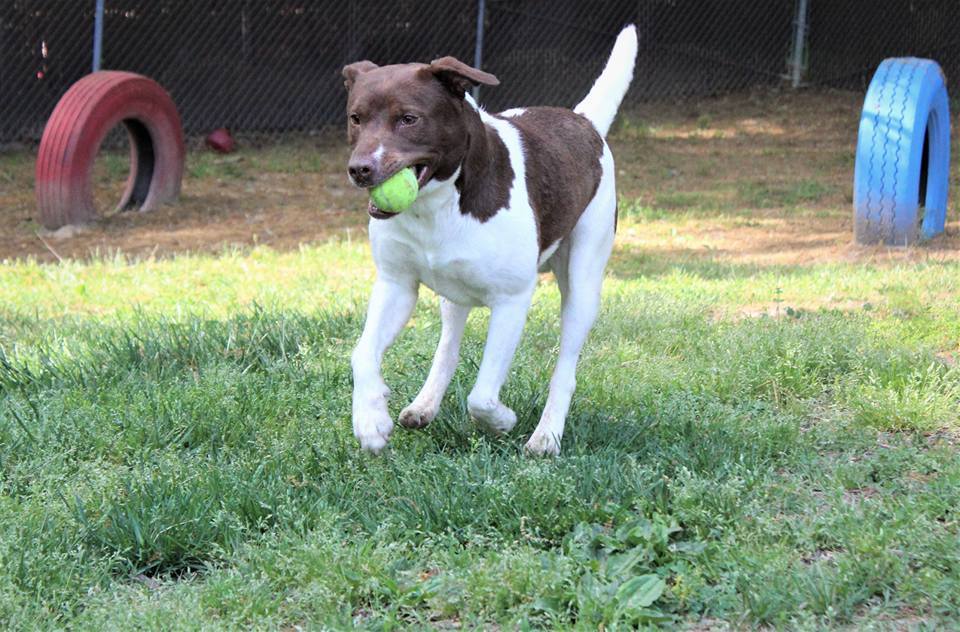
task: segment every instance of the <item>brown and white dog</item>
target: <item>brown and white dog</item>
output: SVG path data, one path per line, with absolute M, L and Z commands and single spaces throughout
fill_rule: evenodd
M 410 317 L 422 283 L 440 295 L 442 333 L 428 378 L 415 400 L 399 414 L 400 425 L 421 429 L 434 419 L 453 374 L 468 313 L 474 306 L 488 306 L 491 310 L 487 340 L 476 382 L 467 400 L 470 416 L 500 433 L 514 427 L 517 417 L 499 398 L 527 316 L 540 269 L 554 271 L 562 297 L 560 352 L 541 419 L 525 448 L 532 454 L 558 454 L 566 416 L 574 390 L 577 359 L 598 312 L 605 266 L 612 249 L 616 219 L 614 158 L 604 139 L 632 79 L 637 47 L 636 29 L 630 25 L 619 34 L 608 63 L 585 99 L 573 109 L 534 107 L 489 114 L 466 93 L 472 85 L 498 85 L 497 78 L 448 56 L 428 64 L 405 64 L 380 67 L 366 60 L 343 68 L 348 95 L 348 136 L 353 149 L 348 168 L 350 178 L 358 187 L 373 187 L 407 166 L 415 167 L 421 190 L 412 206 L 401 214 L 387 214 L 371 204 L 369 234 L 377 273 L 364 330 L 353 354 L 353 430 L 363 448 L 377 453 L 385 447 L 394 425 L 386 405 L 389 392 L 379 370 L 383 355 Z

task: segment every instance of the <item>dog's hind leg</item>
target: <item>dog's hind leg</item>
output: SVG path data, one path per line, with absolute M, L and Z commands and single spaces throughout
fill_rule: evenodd
M 416 302 L 418 286 L 416 282 L 395 282 L 378 278 L 374 285 L 363 333 L 352 355 L 352 364 L 354 385 L 352 413 L 354 433 L 363 449 L 377 453 L 384 448 L 393 428 L 393 422 L 386 407 L 389 390 L 383 380 L 380 367 L 384 353 L 408 321 Z
M 599 310 L 601 290 L 605 267 L 613 246 L 616 205 L 612 159 L 607 148 L 604 158 L 604 176 L 597 193 L 579 220 L 573 231 L 551 259 L 550 265 L 557 277 L 562 299 L 560 353 L 550 384 L 548 398 L 538 425 L 525 447 L 528 453 L 536 455 L 559 455 L 565 421 L 576 385 L 576 370 L 580 353 Z
M 502 300 L 491 306 L 491 311 L 488 334 L 480 367 L 475 385 L 468 397 L 468 411 L 473 418 L 483 423 L 496 433 L 505 433 L 511 430 L 517 422 L 516 414 L 499 400 L 499 394 L 508 372 L 522 333 L 534 288 L 535 280 L 528 291 Z
M 459 350 L 470 307 L 459 305 L 444 298 L 440 299 L 442 330 L 440 339 L 429 374 L 422 388 L 412 403 L 401 412 L 398 421 L 403 426 L 409 428 L 422 428 L 431 422 L 437 415 L 442 399 L 455 371 L 459 356 Z

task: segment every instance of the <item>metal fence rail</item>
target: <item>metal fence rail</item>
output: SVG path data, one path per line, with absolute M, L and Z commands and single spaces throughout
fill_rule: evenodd
M 312 129 L 340 123 L 343 115 L 342 65 L 364 58 L 380 63 L 429 60 L 448 54 L 472 63 L 478 47 L 478 14 L 483 27 L 482 66 L 502 79 L 500 88 L 485 90 L 481 99 L 492 109 L 531 104 L 572 105 L 582 96 L 602 67 L 616 33 L 627 21 L 638 24 L 640 47 L 636 77 L 627 102 L 709 95 L 798 80 L 808 84 L 862 89 L 883 57 L 911 54 L 940 60 L 948 77 L 960 73 L 960 39 L 952 25 L 960 23 L 960 4 L 954 0 L 879 0 L 873 3 L 851 0 L 377 0 L 103 0 L 102 68 L 141 72 L 161 82 L 175 98 L 188 133 L 201 133 L 216 127 L 265 132 Z M 53 107 L 69 86 L 91 70 L 97 0 L 3 0 L 0 4 L 0 141 L 37 140 Z M 807 22 L 796 48 L 798 16 Z

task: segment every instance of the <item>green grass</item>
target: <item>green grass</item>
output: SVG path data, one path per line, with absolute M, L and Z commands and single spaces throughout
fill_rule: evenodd
M 230 156 L 225 156 L 210 152 L 188 152 L 186 168 L 189 177 L 198 180 L 229 180 L 233 181 L 251 179 L 260 174 L 294 173 L 307 174 L 322 173 L 332 160 L 338 165 L 341 161 L 343 148 L 338 146 L 328 154 L 316 150 L 317 146 L 330 144 L 325 137 L 320 140 L 305 140 L 293 137 L 279 143 L 276 139 L 264 147 L 257 147 L 255 138 L 240 138 L 238 152 Z
M 805 203 L 814 203 L 832 192 L 830 187 L 816 180 L 807 179 L 787 184 L 773 184 L 761 181 L 755 182 L 741 182 L 737 184 L 738 196 L 741 202 L 752 208 L 792 207 Z
M 705 260 L 673 261 L 621 246 L 610 268 L 602 314 L 585 351 L 560 459 L 527 459 L 520 449 L 538 419 L 558 341 L 558 294 L 551 280 L 540 289 L 503 398 L 518 411 L 519 427 L 507 438 L 490 438 L 467 419 L 465 402 L 481 355 L 486 313 L 471 315 L 461 363 L 437 421 L 423 432 L 396 430 L 388 454 L 377 459 L 360 453 L 351 434 L 349 353 L 359 334 L 373 270 L 364 243 L 342 241 L 280 254 L 266 249 L 135 262 L 121 258 L 53 266 L 8 261 L 0 270 L 0 621 L 8 628 L 165 629 L 445 627 L 620 628 L 636 625 L 679 627 L 704 619 L 748 627 L 955 627 L 960 609 L 960 466 L 955 443 L 960 426 L 960 369 L 938 358 L 960 341 L 960 271 L 955 264 L 829 265 L 760 268 Z M 426 375 L 438 333 L 437 298 L 425 291 L 414 320 L 384 360 L 394 413 L 414 396 Z M 750 305 L 774 302 L 781 310 L 759 318 L 742 314 Z M 627 214 L 625 228 L 642 228 L 646 219 Z

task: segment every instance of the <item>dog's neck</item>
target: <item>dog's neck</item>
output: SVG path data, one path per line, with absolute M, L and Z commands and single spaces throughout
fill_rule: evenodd
M 463 105 L 463 115 L 466 147 L 462 158 L 452 174 L 444 179 L 433 179 L 423 187 L 413 207 L 402 215 L 422 221 L 435 221 L 440 214 L 452 213 L 470 216 L 482 223 L 488 220 L 508 205 L 514 174 L 507 149 L 497 131 L 482 119 L 492 116 L 482 111 L 468 96 Z

